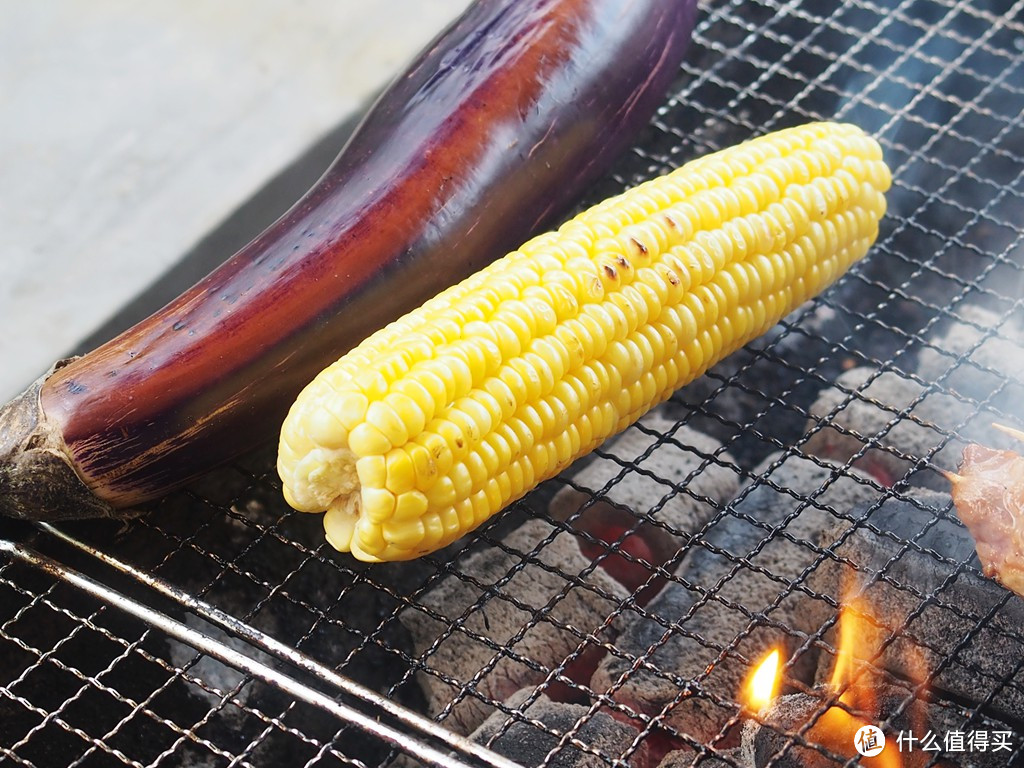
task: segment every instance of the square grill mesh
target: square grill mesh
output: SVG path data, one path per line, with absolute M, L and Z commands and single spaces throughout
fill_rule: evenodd
M 1009 765 L 1024 751 L 1024 612 L 1017 598 L 984 580 L 934 469 L 948 465 L 991 420 L 1024 429 L 1022 340 L 1024 157 L 1024 22 L 1021 1 L 736 0 L 704 3 L 691 51 L 672 94 L 632 151 L 582 206 L 693 158 L 777 128 L 821 118 L 855 122 L 880 140 L 895 177 L 877 246 L 835 286 L 670 400 L 659 412 L 453 547 L 418 562 L 365 566 L 323 544 L 319 521 L 286 508 L 266 449 L 157 504 L 151 514 L 129 524 L 1 525 L 8 542 L 0 568 L 0 755 L 8 764 L 30 766 L 292 766 L 379 765 L 431 745 L 468 764 L 499 763 L 449 735 L 490 715 L 484 745 L 530 744 L 533 765 L 654 765 L 672 748 L 680 765 L 745 765 L 737 746 L 742 715 L 728 670 L 747 669 L 768 637 L 784 647 L 789 691 L 813 692 L 834 656 L 838 574 L 854 573 L 875 604 L 876 672 L 894 690 L 893 725 L 928 691 L 947 731 L 1009 733 L 1009 750 L 970 753 L 980 764 Z M 776 765 L 815 741 L 808 728 L 781 729 Z M 350 713 L 359 712 L 413 739 L 400 747 Z M 702 509 L 700 524 L 681 528 L 671 509 Z M 721 495 L 698 481 L 717 473 L 731 490 Z M 681 672 L 679 653 L 701 660 L 697 673 Z M 434 732 L 404 711 L 426 714 L 442 727 Z M 561 703 L 556 719 L 542 714 L 549 699 Z M 626 589 L 607 575 L 626 573 Z M 599 532 L 587 520 L 612 521 Z M 577 505 L 553 512 L 566 497 Z

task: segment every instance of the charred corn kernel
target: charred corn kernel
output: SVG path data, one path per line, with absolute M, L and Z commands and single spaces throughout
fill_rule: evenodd
M 288 503 L 304 511 L 327 510 L 324 523 L 330 544 L 365 560 L 405 560 L 447 545 L 618 431 L 829 284 L 867 251 L 877 234 L 890 177 L 877 144 L 854 126 L 822 123 L 785 130 L 703 158 L 589 209 L 554 232 L 542 235 L 376 333 L 317 377 L 298 398 L 283 426 L 278 465 Z
M 413 442 L 406 445 L 415 477 L 414 486 L 423 487 L 429 487 L 438 476 L 437 463 L 427 447 L 417 442 Z

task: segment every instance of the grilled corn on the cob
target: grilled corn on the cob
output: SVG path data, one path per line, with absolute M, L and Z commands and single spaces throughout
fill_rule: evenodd
M 782 317 L 834 281 L 875 240 L 890 178 L 877 143 L 853 125 L 818 123 L 780 131 L 698 160 L 591 208 L 555 231 L 538 237 L 376 333 L 315 378 L 296 400 L 282 428 L 278 465 L 287 501 L 299 511 L 326 511 L 324 526 L 330 544 L 365 561 L 410 559 L 450 543 L 635 420 L 732 351 L 766 331 Z

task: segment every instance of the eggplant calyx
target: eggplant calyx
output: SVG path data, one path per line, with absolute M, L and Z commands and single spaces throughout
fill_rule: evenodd
M 40 390 L 46 379 L 57 369 L 71 361 L 62 360 L 19 395 L 0 408 L 0 514 L 16 518 L 51 522 L 70 519 L 124 516 L 92 492 L 74 469 L 59 428 L 44 413 L 40 404 Z

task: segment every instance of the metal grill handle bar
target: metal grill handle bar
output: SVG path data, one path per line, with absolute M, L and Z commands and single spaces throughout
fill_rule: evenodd
M 150 625 L 171 637 L 230 667 L 254 677 L 367 732 L 371 733 L 396 747 L 437 768 L 470 768 L 481 763 L 497 768 L 522 768 L 519 765 L 465 738 L 449 732 L 430 720 L 402 707 L 325 667 L 310 658 L 167 583 L 95 550 L 50 526 L 41 525 L 50 533 L 134 577 L 213 623 L 280 658 L 308 671 L 394 717 L 417 731 L 443 742 L 448 747 L 475 759 L 476 763 L 468 763 L 375 718 L 319 692 L 211 637 L 138 602 L 26 546 L 0 538 L 0 552 L 33 566 Z

